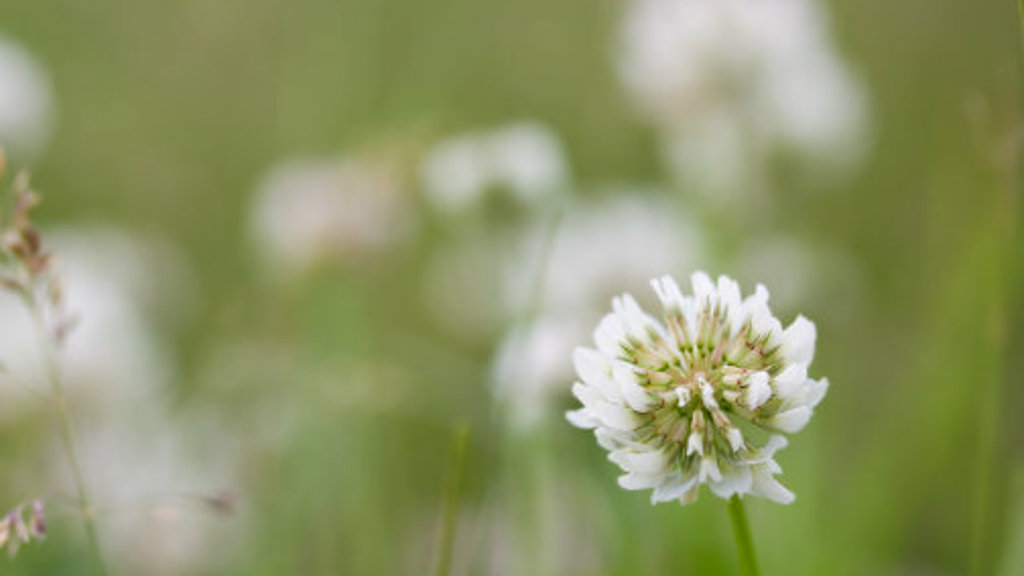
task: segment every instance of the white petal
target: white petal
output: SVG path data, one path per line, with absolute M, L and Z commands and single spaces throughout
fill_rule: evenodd
M 689 388 L 684 386 L 678 386 L 673 390 L 678 400 L 678 405 L 681 406 L 688 404 L 691 398 L 691 394 Z
M 637 375 L 634 370 L 630 365 L 623 362 L 616 362 L 612 367 L 614 380 L 622 396 L 634 411 L 643 413 L 647 412 L 657 404 L 655 398 L 637 382 Z
M 827 391 L 829 384 L 827 379 L 815 380 L 808 379 L 799 388 L 795 393 L 784 401 L 780 407 L 780 411 L 788 411 L 800 407 L 804 407 L 812 409 L 820 403 Z
M 739 329 L 745 319 L 743 313 L 740 287 L 735 281 L 723 275 L 719 276 L 717 285 L 719 298 L 726 310 L 727 320 L 730 327 L 730 334 L 735 334 Z
M 823 378 L 817 381 L 813 380 L 808 380 L 808 393 L 805 405 L 812 408 L 817 406 L 827 393 L 829 386 L 829 382 L 827 378 Z
M 750 491 L 752 486 L 752 474 L 750 468 L 746 466 L 737 466 L 729 469 L 723 474 L 721 480 L 710 483 L 709 486 L 713 493 L 723 498 L 728 498 L 735 494 L 744 494 Z
M 665 453 L 659 450 L 645 452 L 632 452 L 625 454 L 624 459 L 626 463 L 625 469 L 631 472 L 646 475 L 655 475 L 664 474 L 668 465 L 668 459 Z
M 741 292 L 738 283 L 727 276 L 722 275 L 717 278 L 717 286 L 719 297 L 724 305 L 731 307 L 738 307 L 741 303 Z
M 623 346 L 626 342 L 624 329 L 620 320 L 615 314 L 608 314 L 602 319 L 594 333 L 594 339 L 599 351 L 606 356 L 610 358 L 616 358 L 621 356 Z
M 744 442 L 742 432 L 738 428 L 730 427 L 727 433 L 727 438 L 734 453 L 737 452 L 744 447 Z
M 613 308 L 618 313 L 629 336 L 638 341 L 649 344 L 669 338 L 663 326 L 651 316 L 644 312 L 629 294 L 624 294 L 618 299 L 613 301 Z
M 775 453 L 788 445 L 788 441 L 785 437 L 776 434 L 771 436 L 762 449 L 763 459 L 762 461 L 773 458 Z
M 595 418 L 585 409 L 579 409 L 565 412 L 566 419 L 574 426 L 584 429 L 591 429 L 595 428 L 599 425 L 599 421 Z
M 765 372 L 758 372 L 751 375 L 751 379 L 744 396 L 744 403 L 749 409 L 754 410 L 764 404 L 770 397 L 772 392 L 769 383 L 769 375 Z
M 772 319 L 772 315 L 768 305 L 769 294 L 766 288 L 762 285 L 758 284 L 754 293 L 743 302 L 744 316 L 750 320 L 755 331 L 762 333 L 765 331 L 767 322 Z
M 752 492 L 758 495 L 781 504 L 787 504 L 792 503 L 795 499 L 795 495 L 779 483 L 765 467 L 759 466 L 755 466 L 752 470 Z
M 594 387 L 585 384 L 580 382 L 573 383 L 571 390 L 573 395 L 588 409 L 593 405 L 604 400 Z
M 682 310 L 686 331 L 694 339 L 698 331 L 698 308 L 697 304 L 693 298 L 684 297 L 683 301 Z M 696 346 L 696 342 L 694 342 L 694 346 Z
M 686 455 L 689 456 L 695 454 L 703 455 L 703 438 L 701 432 L 691 432 L 688 439 Z
M 646 329 L 653 321 L 645 314 L 631 295 L 627 294 L 623 295 L 613 300 L 613 309 L 618 315 L 628 335 L 645 342 L 647 338 Z
M 591 415 L 601 421 L 604 425 L 621 430 L 633 430 L 639 425 L 640 421 L 637 415 L 626 407 L 605 400 L 596 389 L 577 382 L 572 386 L 572 393 L 580 400 Z
M 789 366 L 774 378 L 776 394 L 781 398 L 786 399 L 791 397 L 804 385 L 807 380 L 807 364 L 801 363 L 797 363 Z
M 663 479 L 662 477 L 654 476 L 648 476 L 634 473 L 630 473 L 618 477 L 618 482 L 621 487 L 627 490 L 641 490 L 653 488 L 661 484 Z
M 604 402 L 595 407 L 593 412 L 605 425 L 615 429 L 626 431 L 634 430 L 640 425 L 640 421 L 636 414 L 625 407 Z
M 796 432 L 803 428 L 809 420 L 812 414 L 812 410 L 805 406 L 800 406 L 777 414 L 768 421 L 769 425 L 782 431 L 790 433 Z
M 654 489 L 651 499 L 652 504 L 680 499 L 688 492 L 697 485 L 697 478 L 694 476 L 684 480 L 680 473 L 676 473 L 664 483 Z
M 609 451 L 614 451 L 632 445 L 630 433 L 605 427 L 600 427 L 595 430 L 595 437 L 599 445 L 603 448 Z
M 722 475 L 717 463 L 715 459 L 710 456 L 706 456 L 702 458 L 699 469 L 698 477 L 701 482 L 706 482 L 709 480 L 713 482 L 721 481 Z
M 610 372 L 611 365 L 608 359 L 593 349 L 583 347 L 579 347 L 573 350 L 573 358 L 574 368 L 584 382 L 591 385 L 601 377 L 607 377 Z
M 625 471 L 630 471 L 628 466 L 627 455 L 630 451 L 630 450 L 624 448 L 611 451 L 607 456 L 608 460 L 616 464 Z
M 709 276 L 701 270 L 691 275 L 691 282 L 697 306 L 703 306 L 709 301 L 713 303 L 717 298 L 717 293 L 714 284 Z
M 675 280 L 671 277 L 666 275 L 659 279 L 653 279 L 651 283 L 662 304 L 665 309 L 682 309 L 684 299 L 679 287 Z
M 701 399 L 703 404 L 709 411 L 713 411 L 719 409 L 717 401 L 714 397 L 714 390 L 706 380 L 700 379 L 699 386 L 701 393 Z
M 769 439 L 763 447 L 751 449 L 743 460 L 744 463 L 751 464 L 760 464 L 771 461 L 777 451 L 787 446 L 788 442 L 785 437 L 774 433 Z
M 603 396 L 611 401 L 618 401 L 621 397 L 618 391 L 618 387 L 611 379 L 611 364 L 605 356 L 592 349 L 580 347 L 574 350 L 573 359 L 575 370 L 584 383 L 600 391 Z
M 768 341 L 773 344 L 778 344 L 783 333 L 783 330 L 781 322 L 773 316 L 766 316 L 760 324 L 760 326 L 755 328 L 759 334 L 768 334 Z
M 814 324 L 802 316 L 798 316 L 796 320 L 786 329 L 782 336 L 781 353 L 786 362 L 808 364 L 813 360 L 816 340 L 816 328 Z

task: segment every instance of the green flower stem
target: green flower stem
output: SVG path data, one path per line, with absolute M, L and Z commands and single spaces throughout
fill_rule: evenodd
M 100 543 L 95 520 L 95 511 L 83 473 L 76 445 L 74 430 L 53 343 L 49 335 L 39 307 L 34 301 L 30 301 L 29 305 L 40 341 L 46 375 L 50 387 L 62 441 L 75 484 L 77 497 L 77 505 L 83 521 L 87 540 L 93 555 L 97 574 L 101 576 L 106 576 L 108 572 Z
M 732 523 L 734 538 L 736 545 L 741 571 L 744 576 L 759 576 L 760 572 L 758 568 L 751 534 L 743 502 L 739 495 L 733 495 L 729 501 L 728 506 L 730 518 Z
M 447 576 L 451 570 L 452 558 L 457 520 L 458 505 L 462 486 L 462 478 L 465 467 L 466 454 L 470 432 L 468 425 L 464 424 L 457 429 L 453 442 L 452 457 L 449 467 L 447 484 L 443 515 L 443 520 L 437 564 L 434 572 L 436 576 Z

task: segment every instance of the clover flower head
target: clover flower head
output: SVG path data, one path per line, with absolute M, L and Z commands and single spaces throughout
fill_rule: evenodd
M 745 300 L 736 281 L 722 275 L 716 283 L 702 271 L 692 275 L 693 295 L 684 295 L 671 276 L 651 281 L 664 309 L 661 321 L 646 314 L 628 293 L 613 300 L 613 311 L 601 321 L 595 333 L 596 349 L 577 348 L 573 358 L 579 379 L 572 391 L 584 407 L 567 413 L 568 420 L 578 427 L 594 430 L 598 443 L 610 452 L 609 459 L 622 468 L 619 484 L 629 490 L 653 489 L 652 503 L 677 500 L 685 504 L 694 500 L 702 483 L 722 499 L 749 493 L 787 504 L 795 497 L 773 477 L 781 471 L 773 456 L 788 443 L 782 433 L 793 433 L 803 428 L 828 389 L 828 381 L 808 379 L 808 368 L 813 358 L 816 336 L 815 324 L 800 316 L 787 329 L 770 313 L 767 289 L 760 285 Z

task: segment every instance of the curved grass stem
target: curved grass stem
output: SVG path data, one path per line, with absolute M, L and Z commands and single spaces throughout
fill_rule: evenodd
M 463 424 L 458 429 L 453 440 L 452 457 L 449 468 L 442 523 L 442 529 L 437 564 L 434 571 L 435 576 L 447 576 L 451 570 L 459 501 L 461 493 L 463 475 L 470 431 L 468 424 Z
M 64 449 L 75 485 L 78 506 L 83 522 L 87 540 L 94 559 L 96 574 L 103 576 L 108 574 L 95 520 L 95 511 L 81 465 L 76 443 L 74 430 L 53 342 L 49 335 L 46 324 L 39 307 L 30 300 L 29 305 L 33 318 L 43 356 L 43 363 L 50 389 Z

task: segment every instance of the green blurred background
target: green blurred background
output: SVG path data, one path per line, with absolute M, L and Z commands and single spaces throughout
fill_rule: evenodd
M 483 223 L 432 216 L 412 184 L 413 236 L 399 247 L 357 262 L 322 266 L 290 283 L 267 280 L 249 236 L 251 194 L 272 164 L 288 157 L 385 150 L 403 181 L 414 181 L 415 158 L 439 138 L 525 118 L 541 121 L 562 138 L 571 165 L 574 195 L 585 199 L 607 184 L 667 182 L 654 131 L 630 105 L 615 72 L 613 55 L 624 4 L 603 0 L 0 1 L 0 33 L 20 43 L 49 71 L 56 101 L 55 131 L 46 151 L 31 159 L 35 185 L 46 198 L 39 216 L 45 227 L 99 223 L 154 236 L 179 247 L 190 268 L 188 305 L 163 311 L 156 323 L 175 366 L 165 392 L 170 420 L 201 410 L 229 440 L 191 463 L 198 468 L 231 462 L 229 484 L 204 488 L 238 495 L 233 513 L 170 528 L 170 538 L 196 529 L 200 560 L 137 574 L 423 574 L 433 570 L 454 432 L 463 422 L 471 429 L 454 549 L 456 574 L 733 574 L 738 572 L 724 503 L 705 492 L 696 505 L 651 507 L 646 494 L 620 491 L 613 467 L 588 434 L 572 428 L 557 416 L 573 404 L 566 393 L 529 433 L 509 432 L 489 386 L 500 330 L 467 336 L 442 327 L 423 296 L 432 254 L 453 242 L 477 242 L 531 216 L 483 215 Z M 808 428 L 778 457 L 797 499 L 790 507 L 754 500 L 749 507 L 764 574 L 966 574 L 980 529 L 982 573 L 1011 575 L 1011 553 L 1024 547 L 1021 246 L 1014 233 L 1020 212 L 1017 187 L 1002 176 L 1019 168 L 994 166 L 990 149 L 1020 122 L 1021 59 L 1016 7 L 1011 0 L 828 1 L 834 44 L 863 80 L 870 100 L 871 145 L 859 167 L 828 185 L 778 169 L 769 230 L 780 230 L 810 245 L 831 245 L 856 268 L 856 280 L 797 307 L 819 326 L 817 375 L 828 375 L 833 387 Z M 0 563 L 0 574 L 89 574 L 75 518 L 55 512 L 49 540 Z M 39 429 L 48 424 L 23 417 L 5 420 L 0 444 L 0 495 L 13 503 L 38 482 Z M 732 241 L 713 208 L 697 216 L 727 254 Z M 731 273 L 728 259 L 707 258 L 695 264 L 714 273 Z

